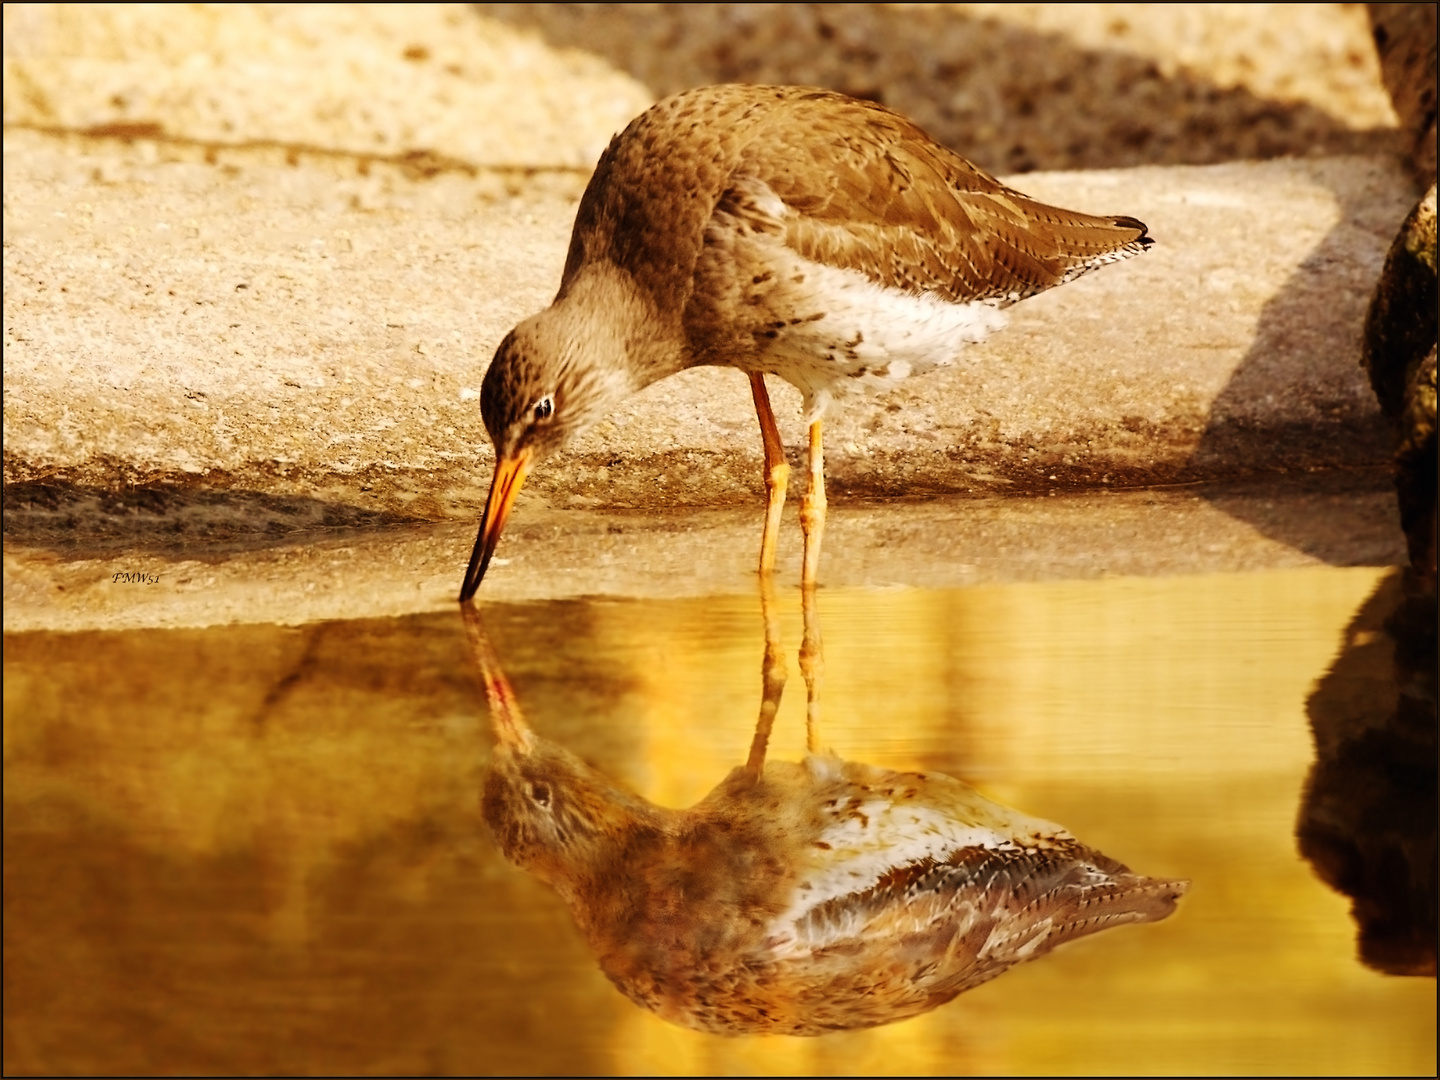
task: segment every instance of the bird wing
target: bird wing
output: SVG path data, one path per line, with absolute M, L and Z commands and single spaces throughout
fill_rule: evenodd
M 733 174 L 765 183 L 785 205 L 785 240 L 801 256 L 832 266 L 859 271 L 877 283 L 913 293 L 933 293 L 957 302 L 982 300 L 1007 304 L 1061 283 L 1103 263 L 1138 253 L 1150 244 L 1144 224 L 1131 217 L 1090 215 L 1048 206 L 1006 186 L 933 140 L 914 124 L 883 107 L 812 90 L 790 99 L 753 132 L 740 154 Z
M 558 298 L 563 297 L 578 273 L 589 264 L 602 263 L 618 267 L 632 278 L 641 291 L 653 298 L 658 312 L 680 313 L 684 308 L 706 228 L 743 148 L 796 92 L 793 88 L 733 84 L 705 87 L 670 96 L 637 117 L 611 142 L 601 157 L 580 201 Z

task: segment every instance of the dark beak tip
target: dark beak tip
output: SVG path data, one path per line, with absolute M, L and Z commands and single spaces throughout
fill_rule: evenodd
M 459 601 L 463 603 L 469 601 L 479 588 L 489 564 L 494 545 L 487 543 L 486 529 L 482 526 L 469 562 L 459 595 Z

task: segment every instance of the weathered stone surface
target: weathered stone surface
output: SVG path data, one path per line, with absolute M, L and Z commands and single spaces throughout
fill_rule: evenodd
M 489 450 L 474 398 L 493 347 L 512 323 L 547 303 L 561 266 L 573 205 L 598 146 L 647 100 L 645 89 L 586 54 L 454 7 L 78 9 L 6 8 L 5 480 L 52 502 L 144 487 L 236 493 L 240 501 L 316 499 L 321 521 L 391 520 L 473 515 L 487 483 Z M 841 411 L 827 427 L 830 478 L 836 495 L 1047 490 L 1054 487 L 1187 481 L 1278 469 L 1348 467 L 1381 461 L 1384 431 L 1348 357 L 1390 221 L 1403 213 L 1404 178 L 1383 159 L 1336 159 L 1023 177 L 1022 188 L 1067 206 L 1140 215 L 1159 240 L 1153 252 L 1015 308 L 1012 328 L 947 372 Z M 735 503 L 759 492 L 758 443 L 744 385 L 731 371 L 697 371 L 650 388 L 561 460 L 537 471 L 523 498 L 612 508 Z M 1256 72 L 1251 54 L 1279 56 L 1228 25 L 1187 39 L 1211 44 L 1155 69 L 1166 79 L 1209 64 L 1220 83 L 1303 96 L 1361 126 L 1383 120 L 1354 65 L 1315 62 L 1305 78 Z M 1312 20 L 1293 31 L 1327 56 L 1347 36 Z M 788 387 L 778 403 L 792 448 L 804 437 Z M 1013 52 L 1058 28 L 1016 26 Z M 1104 33 L 1168 41 L 1162 26 Z M 71 485 L 79 495 L 36 494 L 34 485 Z M 876 35 L 909 33 L 903 21 L 877 26 Z
M 1322 565 L 1392 566 L 1404 556 L 1393 496 L 1384 473 L 1253 480 L 1216 486 L 1069 493 L 1040 498 L 982 497 L 848 501 L 831 505 L 822 573 L 825 588 L 953 588 L 1021 581 L 1243 572 Z M 244 536 L 244 525 L 184 501 L 181 493 L 161 493 L 179 505 L 130 506 L 104 517 L 84 504 L 62 507 L 72 524 L 51 529 L 29 520 L 20 544 L 7 537 L 4 572 L 5 632 L 269 622 L 288 624 L 452 609 L 475 534 L 475 522 L 360 528 L 314 528 Z M 515 514 L 482 591 L 485 603 L 593 595 L 655 597 L 754 595 L 762 512 L 758 501 L 745 507 L 658 512 L 530 507 Z M 793 506 L 781 529 L 776 576 L 783 589 L 798 580 L 801 533 Z M 295 499 L 286 507 L 303 514 L 311 502 Z
M 475 399 L 492 348 L 515 321 L 547 303 L 562 262 L 573 204 L 557 198 L 485 200 L 470 178 L 455 173 L 414 181 L 395 171 L 173 160 L 156 142 L 62 141 L 26 131 L 7 133 L 5 481 L 65 482 L 103 489 L 160 483 L 305 496 L 410 518 L 474 514 L 488 480 L 489 449 Z M 1366 295 L 1382 261 L 1387 223 L 1403 214 L 1406 177 L 1375 161 L 1341 159 L 1024 177 L 1031 194 L 1082 208 L 1129 212 L 1147 221 L 1159 243 L 1150 253 L 1017 306 L 1010 327 L 946 372 L 916 380 L 883 399 L 847 403 L 826 429 L 835 494 L 991 491 L 1217 478 L 1267 470 L 1376 464 L 1385 452 L 1382 422 L 1354 360 Z M 759 490 L 759 442 L 742 377 L 710 369 L 666 380 L 635 398 L 564 457 L 537 470 L 527 494 L 585 505 L 727 504 Z M 788 443 L 802 444 L 797 395 L 785 387 L 776 403 Z
M 5 8 L 4 119 L 8 129 L 147 135 L 160 146 L 214 149 L 230 146 L 277 149 L 283 153 L 408 162 L 419 170 L 450 167 L 501 171 L 496 187 L 531 170 L 569 170 L 585 176 L 615 130 L 654 99 L 645 88 L 585 50 L 551 48 L 534 34 L 479 18 L 458 4 L 178 5 L 168 8 L 127 5 L 32 4 Z

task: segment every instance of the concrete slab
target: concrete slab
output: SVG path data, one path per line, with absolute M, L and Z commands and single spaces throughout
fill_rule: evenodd
M 414 518 L 474 515 L 488 480 L 489 446 L 477 411 L 478 386 L 494 346 L 515 321 L 546 304 L 557 281 L 574 205 L 558 197 L 486 199 L 478 181 L 457 172 L 413 180 L 396 167 L 303 163 L 186 161 L 155 140 L 62 140 L 33 132 L 6 133 L 5 480 L 108 487 L 163 484 L 298 494 Z M 1368 465 L 1384 460 L 1383 424 L 1356 360 L 1363 310 L 1392 232 L 1411 195 L 1400 166 L 1361 158 L 1024 176 L 1026 191 L 1070 206 L 1140 215 L 1158 238 L 1153 251 L 1016 306 L 1009 330 L 968 351 L 961 364 L 871 401 L 848 402 L 828 427 L 829 469 L 837 495 L 1031 490 L 1046 486 L 1214 479 L 1267 470 Z M 759 491 L 759 443 L 742 376 L 724 369 L 687 372 L 639 395 L 563 457 L 537 470 L 529 496 L 594 506 L 727 505 Z M 797 396 L 784 388 L 777 403 L 787 443 L 802 443 Z
M 546 304 L 557 283 L 575 199 L 603 142 L 651 99 L 647 88 L 599 57 L 648 71 L 596 25 L 575 48 L 559 24 L 518 25 L 452 5 L 77 9 L 43 5 L 5 10 L 5 480 L 116 490 L 138 486 L 299 495 L 390 518 L 472 517 L 487 482 L 489 450 L 474 398 L 494 346 L 515 321 Z M 1023 176 L 1020 188 L 1067 206 L 1141 216 L 1159 241 L 1154 251 L 1018 307 L 1011 328 L 949 371 L 847 409 L 829 426 L 829 470 L 837 495 L 996 491 L 1217 479 L 1263 470 L 1368 465 L 1384 460 L 1379 417 L 1354 361 L 1363 308 L 1390 235 L 1414 196 L 1398 162 L 1378 156 Z M 561 504 L 619 507 L 735 504 L 758 492 L 758 443 L 743 383 L 730 371 L 696 371 L 651 388 L 533 480 L 525 497 Z M 1390 122 L 1373 56 L 1307 68 L 1302 56 L 1339 48 L 1364 21 L 1318 14 L 1296 20 L 1288 39 L 1320 42 L 1294 55 L 1260 48 L 1290 74 L 1256 69 L 1243 25 L 1190 27 L 1201 52 L 1162 59 L 1135 86 L 1193 78 L 1185 64 L 1210 65 L 1219 84 L 1301 96 L 1356 125 Z M 1160 15 L 1125 28 L 1046 23 L 1006 30 L 1005 53 L 1030 45 L 1116 65 L 1121 55 L 1095 51 L 1108 33 L 1127 48 L 1170 39 Z M 959 6 L 935 27 L 951 51 L 995 12 Z M 795 396 L 779 393 L 786 440 L 802 441 Z M 753 36 L 785 23 L 736 15 Z M 877 40 L 913 32 L 913 25 L 880 21 Z

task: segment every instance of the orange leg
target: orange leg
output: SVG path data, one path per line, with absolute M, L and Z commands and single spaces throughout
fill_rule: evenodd
M 809 484 L 803 499 L 800 517 L 804 536 L 804 557 L 801 583 L 803 587 L 813 587 L 816 583 L 821 546 L 825 527 L 827 502 L 825 491 L 822 431 L 822 421 L 817 419 L 809 427 Z
M 758 570 L 763 577 L 773 572 L 777 541 L 790 471 L 785 459 L 784 448 L 776 425 L 762 374 L 752 372 L 749 377 L 761 431 L 764 451 L 767 509 Z

